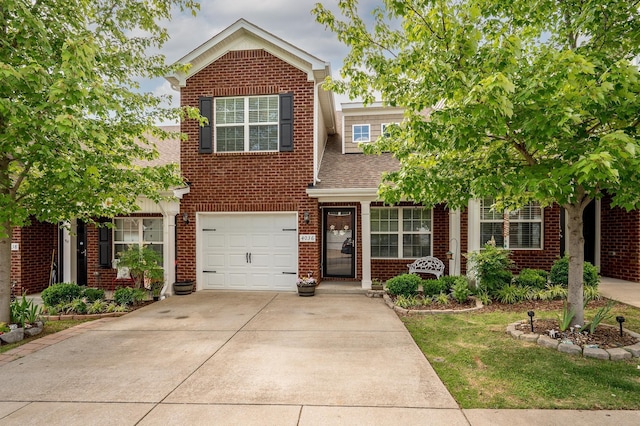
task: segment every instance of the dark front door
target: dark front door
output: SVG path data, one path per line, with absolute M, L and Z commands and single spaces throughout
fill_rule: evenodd
M 585 241 L 584 244 L 584 260 L 589 262 L 595 265 L 596 239 L 596 201 L 591 201 L 583 211 L 583 236 Z M 564 208 L 561 208 L 560 225 L 561 230 L 560 239 L 560 245 L 561 255 L 564 256 L 566 252 L 566 238 L 565 234 L 566 220 L 566 212 Z
M 332 208 L 324 210 L 323 219 L 323 227 L 324 231 L 323 240 L 323 276 L 328 277 L 355 278 L 356 241 L 355 224 L 355 215 L 356 213 L 354 208 Z
M 77 220 L 76 239 L 77 240 L 76 247 L 76 255 L 77 271 L 76 281 L 78 285 L 85 286 L 87 285 L 87 244 L 86 225 L 82 220 Z
M 585 240 L 584 247 L 584 260 L 590 262 L 591 264 L 595 264 L 596 234 L 596 201 L 591 201 L 584 210 L 583 215 L 583 235 Z

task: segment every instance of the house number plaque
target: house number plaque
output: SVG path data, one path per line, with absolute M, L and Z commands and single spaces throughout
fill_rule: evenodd
M 316 235 L 314 234 L 300 234 L 299 237 L 299 241 L 302 242 L 316 242 Z

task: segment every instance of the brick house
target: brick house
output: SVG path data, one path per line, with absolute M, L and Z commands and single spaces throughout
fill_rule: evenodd
M 564 215 L 559 205 L 542 209 L 533 204 L 514 212 L 492 212 L 490 200 L 470 200 L 468 207 L 458 212 L 439 204 L 430 210 L 408 202 L 386 207 L 376 195 L 382 172 L 396 169 L 399 163 L 389 154 L 365 156 L 359 144 L 372 142 L 385 131 L 385 126 L 402 121 L 403 109 L 344 102 L 337 113 L 333 95 L 320 85 L 331 74 L 329 64 L 241 19 L 178 61 L 193 64 L 186 75 L 166 76 L 173 88 L 180 92 L 181 105 L 197 106 L 210 123 L 202 127 L 194 120 L 183 120 L 179 130 L 188 136 L 187 142 L 174 141 L 158 148 L 166 154 L 161 161 L 179 161 L 186 185 L 174 191 L 175 202 L 159 204 L 139 199 L 140 211 L 130 217 L 113 218 L 114 230 L 73 223 L 71 234 L 44 223 L 15 231 L 14 242 L 22 244 L 14 254 L 13 276 L 32 293 L 45 287 L 53 250 L 57 247 L 58 281 L 72 281 L 105 288 L 114 288 L 116 272 L 111 263 L 116 253 L 129 243 L 148 243 L 163 254 L 167 282 L 195 280 L 197 290 L 219 289 L 295 291 L 296 276 L 311 274 L 321 281 L 354 282 L 370 289 L 372 278 L 386 279 L 403 272 L 416 257 L 432 255 L 446 262 L 446 274 L 466 274 L 465 253 L 479 249 L 489 238 L 510 248 L 518 270 L 525 267 L 549 269 L 566 247 Z M 609 197 L 594 202 L 585 213 L 585 258 L 600 267 L 601 275 L 640 282 L 640 213 L 611 208 Z

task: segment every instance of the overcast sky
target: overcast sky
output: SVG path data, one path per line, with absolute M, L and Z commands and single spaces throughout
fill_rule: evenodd
M 169 63 L 173 63 L 238 20 L 242 18 L 320 59 L 330 63 L 333 75 L 337 76 L 342 64 L 342 59 L 348 51 L 347 47 L 338 41 L 335 34 L 325 29 L 323 25 L 317 23 L 311 11 L 316 3 L 320 2 L 327 8 L 337 13 L 338 0 L 200 0 L 201 9 L 195 18 L 190 13 L 176 14 L 170 22 L 165 23 L 171 37 L 162 50 Z M 157 94 L 172 94 L 174 98 L 174 105 L 178 105 L 178 92 L 172 90 L 165 79 L 157 79 L 142 83 L 144 91 L 152 91 Z M 358 10 L 361 17 L 370 19 L 373 8 L 382 5 L 382 0 L 359 0 Z M 336 107 L 341 103 L 349 99 L 336 97 Z

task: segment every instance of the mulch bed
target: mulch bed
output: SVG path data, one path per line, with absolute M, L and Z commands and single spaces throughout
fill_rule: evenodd
M 633 345 L 639 342 L 639 340 L 625 331 L 621 335 L 618 327 L 603 325 L 599 325 L 595 330 L 594 334 L 588 333 L 588 327 L 583 333 L 573 328 L 561 333 L 559 330 L 559 321 L 554 319 L 534 319 L 533 333 L 549 336 L 549 330 L 555 330 L 558 334 L 557 341 L 571 341 L 573 344 L 584 347 L 590 345 L 595 345 L 601 349 L 610 349 Z M 530 322 L 525 322 L 516 326 L 517 329 L 526 333 L 531 333 L 531 326 Z

